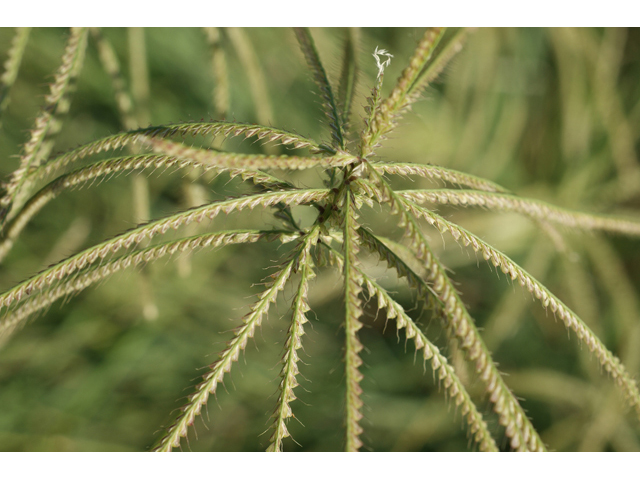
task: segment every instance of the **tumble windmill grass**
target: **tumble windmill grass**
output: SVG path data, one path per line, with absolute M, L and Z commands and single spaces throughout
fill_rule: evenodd
M 334 89 L 309 29 L 297 28 L 294 33 L 318 90 L 330 138 L 321 141 L 267 125 L 218 120 L 151 126 L 105 137 L 56 156 L 50 153 L 69 107 L 69 100 L 82 65 L 90 31 L 73 28 L 49 94 L 21 155 L 20 164 L 5 184 L 0 255 L 4 259 L 37 212 L 59 195 L 120 174 L 146 175 L 150 172 L 190 172 L 223 174 L 249 184 L 253 190 L 151 220 L 82 250 L 28 278 L 0 295 L 4 315 L 0 323 L 0 337 L 4 342 L 34 314 L 118 272 L 195 251 L 269 241 L 282 243 L 279 265 L 226 343 L 153 448 L 162 451 L 177 449 L 248 344 L 285 288 L 292 288 L 290 322 L 282 341 L 281 373 L 269 433 L 268 451 L 283 450 L 295 409 L 296 392 L 300 379 L 299 363 L 312 304 L 308 298 L 319 269 L 326 264 L 338 270 L 343 276 L 344 334 L 344 412 L 345 450 L 356 451 L 366 446 L 362 386 L 364 375 L 360 332 L 368 317 L 364 311 L 369 300 L 376 302 L 379 313 L 411 342 L 440 385 L 445 398 L 460 412 L 474 446 L 483 451 L 498 451 L 504 434 L 509 449 L 541 451 L 546 448 L 540 434 L 501 372 L 444 263 L 440 260 L 426 232 L 429 227 L 478 255 L 531 295 L 586 346 L 640 420 L 640 393 L 633 377 L 599 337 L 554 293 L 501 251 L 436 211 L 438 205 L 476 206 L 525 215 L 556 240 L 561 237 L 556 228 L 606 232 L 640 237 L 640 220 L 575 211 L 517 195 L 491 181 L 450 168 L 382 159 L 378 148 L 471 35 L 467 30 L 426 29 L 388 96 L 383 94 L 386 70 L 393 55 L 376 48 L 373 55 L 378 72 L 366 104 L 363 123 L 356 122 L 352 113 L 358 76 L 357 33 L 349 31 L 345 41 L 338 90 Z M 461 350 L 474 371 L 470 376 L 482 388 L 472 391 L 468 377 L 428 336 L 414 312 L 409 313 L 369 270 L 373 259 L 386 262 L 388 271 L 407 281 L 405 285 L 443 327 L 451 350 Z M 188 144 L 188 138 L 220 139 L 237 137 L 287 148 L 284 154 L 273 148 L 268 154 L 242 153 Z M 259 209 L 268 210 L 282 226 L 269 228 L 214 230 L 223 217 Z M 121 114 L 126 119 L 131 104 L 113 54 L 97 30 L 94 34 L 106 70 L 111 72 Z M 393 187 L 393 177 L 418 177 L 446 184 L 447 188 L 402 190 Z M 378 233 L 363 218 L 382 214 L 395 222 L 398 241 Z M 323 180 L 323 187 L 311 188 L 297 184 L 290 171 L 314 169 Z M 19 32 L 6 71 L 17 68 L 27 33 Z M 220 57 L 218 31 L 208 32 L 218 68 L 226 63 Z M 302 205 L 314 212 L 303 225 L 293 209 Z M 95 155 L 115 152 L 129 147 L 131 154 L 95 160 Z M 229 101 L 216 91 L 216 103 L 225 111 Z M 196 224 L 216 231 L 205 233 L 185 230 Z M 237 31 L 231 37 L 236 45 L 244 45 Z M 3 76 L 6 90 L 15 75 Z M 483 398 L 491 405 L 487 412 L 482 406 Z M 500 428 L 486 418 L 496 418 Z M 393 62 L 403 61 L 394 53 Z

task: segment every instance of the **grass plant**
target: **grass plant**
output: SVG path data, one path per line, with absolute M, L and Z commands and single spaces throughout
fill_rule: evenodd
M 68 449 L 129 449 L 125 436 L 141 422 L 134 414 L 146 402 L 163 427 L 140 438 L 153 450 L 220 447 L 215 438 L 237 437 L 230 449 L 261 447 L 272 452 L 293 449 L 458 449 L 537 451 L 552 449 L 638 449 L 640 438 L 638 271 L 640 165 L 637 158 L 638 114 L 618 101 L 618 76 L 598 63 L 603 60 L 619 71 L 626 42 L 619 31 L 550 31 L 545 40 L 559 59 L 559 85 L 585 82 L 579 72 L 593 72 L 581 94 L 593 97 L 594 115 L 608 120 L 596 126 L 579 123 L 580 93 L 563 86 L 560 146 L 551 158 L 534 158 L 549 140 L 546 129 L 534 141 L 524 133 L 535 130 L 536 104 L 525 96 L 496 93 L 481 73 L 490 68 L 500 36 L 515 33 L 432 27 L 401 40 L 407 48 L 371 48 L 374 33 L 355 29 L 330 33 L 303 28 L 272 33 L 284 48 L 300 47 L 294 60 L 255 46 L 255 37 L 268 32 L 209 28 L 197 33 L 206 62 L 201 91 L 208 96 L 210 120 L 148 123 L 160 116 L 153 103 L 160 94 L 153 77 L 165 64 L 145 61 L 154 44 L 137 28 L 125 35 L 107 30 L 74 28 L 69 31 L 56 71 L 15 163 L 3 149 L 6 178 L 1 199 L 0 260 L 5 263 L 0 324 L 4 368 L 41 344 L 67 350 L 65 327 L 80 344 L 96 345 L 93 366 L 111 380 L 125 368 L 132 380 L 117 397 L 133 396 L 139 403 L 112 415 L 129 419 L 90 444 L 91 430 L 109 430 L 105 417 L 86 406 L 110 404 L 103 387 L 86 386 L 85 398 L 64 403 L 72 388 L 83 389 L 74 372 L 85 359 L 76 352 L 58 367 L 65 391 L 50 403 L 73 417 L 64 425 L 83 425 Z M 111 92 L 109 112 L 125 132 L 96 135 L 65 151 L 75 127 L 73 104 L 86 72 L 95 88 Z M 20 28 L 11 39 L 0 87 L 0 115 L 16 118 L 9 102 L 34 33 Z M 6 449 L 61 449 L 66 433 L 43 440 L 11 423 L 0 443 Z M 401 415 L 401 399 L 366 381 L 405 385 L 421 372 L 404 418 L 397 418 L 389 444 L 384 418 Z M 197 424 L 226 382 L 238 385 L 241 400 Z M 274 113 L 311 79 L 317 102 L 290 107 L 282 129 Z M 82 222 L 101 223 L 105 206 L 71 210 L 79 202 L 117 205 L 103 228 L 85 229 Z M 557 194 L 520 185 L 519 172 L 558 185 Z M 192 388 L 187 380 L 193 361 L 203 360 L 205 348 L 213 355 Z M 507 283 L 506 290 L 490 287 L 480 263 Z M 291 61 L 307 68 L 307 78 L 287 76 L 284 67 Z M 122 309 L 99 314 L 101 290 Z M 165 405 L 186 387 L 191 389 L 173 414 Z M 567 354 L 555 363 L 545 358 L 549 342 Z M 431 149 L 444 131 L 457 150 Z M 134 179 L 128 191 L 108 189 L 124 175 Z M 39 260 L 28 252 L 54 243 L 59 246 Z M 50 318 L 41 340 L 29 340 L 29 332 Z M 527 160 L 509 171 L 508 163 L 517 150 Z M 95 319 L 97 330 L 83 339 L 76 334 Z M 250 408 L 269 410 L 258 427 Z M 241 310 L 231 328 L 222 323 L 234 308 Z M 480 59 L 464 70 L 466 48 Z M 576 64 L 567 59 L 573 47 L 584 53 Z M 337 60 L 326 63 L 331 35 Z M 191 359 L 183 364 L 170 361 L 174 351 Z M 453 82 L 448 99 L 439 78 Z M 237 112 L 258 122 L 229 120 Z M 524 45 L 540 51 L 540 36 Z M 47 310 L 47 315 L 23 329 L 29 320 Z M 479 75 L 472 96 L 469 75 Z M 40 270 L 14 280 L 19 270 Z M 44 225 L 54 232 L 37 241 Z M 516 80 L 499 88 L 523 88 Z M 266 332 L 267 317 L 278 329 Z M 446 417 L 445 427 L 428 424 Z M 137 299 L 126 303 L 127 289 Z M 138 316 L 126 305 L 139 305 Z M 118 57 L 128 51 L 130 64 Z M 482 158 L 486 168 L 471 163 Z

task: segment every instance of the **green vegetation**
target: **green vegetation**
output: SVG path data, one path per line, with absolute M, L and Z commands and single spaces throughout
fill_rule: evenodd
M 635 30 L 347 29 L 210 29 L 0 30 L 0 50 L 7 58 L 0 81 L 0 151 L 2 158 L 0 317 L 0 449 L 7 450 L 466 450 L 640 450 L 640 394 L 635 380 L 640 372 L 640 163 L 637 156 L 640 125 L 640 41 Z

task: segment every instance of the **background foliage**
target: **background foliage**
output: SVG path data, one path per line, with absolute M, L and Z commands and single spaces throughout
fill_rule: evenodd
M 192 262 L 158 262 L 139 273 L 123 272 L 40 316 L 0 349 L 0 450 L 140 450 L 149 448 L 199 371 L 222 347 L 267 273 L 281 255 L 276 244 L 252 244 L 193 254 Z M 467 45 L 384 145 L 380 153 L 396 160 L 448 166 L 492 180 L 522 195 L 574 209 L 596 212 L 637 213 L 640 208 L 639 144 L 640 128 L 640 34 L 636 29 L 480 30 L 469 37 Z M 474 257 L 431 234 L 432 245 L 449 268 L 488 345 L 546 444 L 553 450 L 640 450 L 640 428 L 610 380 L 553 316 Z M 637 378 L 640 368 L 640 251 L 637 240 L 596 234 L 567 234 L 563 252 L 529 220 L 514 215 L 443 207 L 441 212 L 500 249 L 533 274 L 580 315 Z M 366 326 L 362 331 L 365 446 L 374 450 L 465 450 L 469 444 L 458 414 L 444 400 L 431 375 L 375 313 L 375 305 L 368 305 Z M 318 98 L 292 31 L 283 29 L 222 30 L 221 42 L 227 53 L 230 94 L 227 119 L 266 123 L 318 139 L 327 135 Z M 136 224 L 131 199 L 131 177 L 122 176 L 94 188 L 65 193 L 36 216 L 0 268 L 0 285 L 3 291 L 47 265 Z M 341 450 L 343 445 L 342 293 L 338 276 L 327 269 L 314 280 L 310 294 L 312 329 L 308 328 L 301 372 L 308 380 L 299 391 L 290 430 L 304 450 Z M 275 401 L 287 307 L 274 311 L 226 383 L 226 387 L 209 406 L 208 430 L 199 419 L 193 450 L 262 450 L 268 445 L 267 420 Z M 154 124 L 216 118 L 211 56 L 204 32 L 197 29 L 149 29 L 144 32 L 149 83 L 147 122 Z M 0 131 L 0 167 L 3 177 L 12 171 L 64 49 L 66 29 L 33 29 Z M 60 151 L 123 130 L 109 77 L 102 69 L 94 42 L 90 39 L 83 71 L 55 149 Z M 422 34 L 422 29 L 362 29 L 360 55 L 361 75 L 352 118 L 358 123 L 377 71 L 371 54 L 378 45 L 395 55 L 385 74 L 389 90 Z M 152 218 L 188 206 L 191 194 L 223 199 L 236 185 L 223 175 L 194 192 L 179 174 L 149 177 Z M 330 77 L 337 78 L 344 30 L 311 30 Z M 131 76 L 129 57 L 139 44 L 135 32 L 109 28 L 102 33 L 113 43 L 127 79 Z M 439 324 L 424 315 L 423 327 L 445 348 Z M 6 55 L 14 31 L 0 28 L 0 55 Z M 259 144 L 229 140 L 236 151 L 260 152 Z M 379 230 L 393 225 L 384 218 L 371 218 Z M 457 351 L 445 350 L 454 364 L 464 365 Z M 413 300 L 407 292 L 401 302 L 409 309 Z M 469 389 L 474 392 L 473 370 L 468 370 Z M 271 221 L 269 214 L 257 212 L 255 218 Z M 487 413 L 487 421 L 498 430 L 496 419 Z M 394 278 L 382 279 L 392 289 Z M 293 441 L 285 449 L 301 449 Z M 301 182 L 318 180 L 300 175 Z

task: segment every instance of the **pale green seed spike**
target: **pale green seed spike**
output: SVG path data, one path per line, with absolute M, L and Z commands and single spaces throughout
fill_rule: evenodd
M 425 88 L 429 85 L 440 75 L 442 71 L 450 61 L 462 48 L 466 40 L 470 30 L 466 28 L 460 28 L 449 40 L 444 48 L 434 54 L 431 60 L 413 84 L 410 89 L 408 94 L 412 103 L 416 100 Z
M 343 149 L 345 148 L 345 142 L 343 126 L 333 91 L 315 46 L 314 41 L 308 29 L 304 28 L 294 28 L 295 33 L 308 65 L 312 72 L 313 78 L 317 85 L 321 93 L 323 100 L 323 105 L 332 133 L 332 144 L 336 147 Z
M 360 320 L 362 313 L 360 294 L 362 290 L 363 279 L 357 268 L 358 262 L 357 257 L 359 240 L 357 230 L 355 205 L 351 197 L 351 191 L 346 188 L 343 208 L 345 213 L 344 226 L 344 251 L 345 309 L 345 323 L 346 405 L 346 451 L 358 451 L 363 445 L 360 436 L 363 431 L 360 422 L 363 416 L 362 412 L 363 402 L 361 398 L 362 391 L 360 384 L 363 376 L 358 368 L 363 364 L 359 354 L 363 347 L 356 334 L 363 326 Z
M 474 189 L 483 191 L 508 193 L 507 189 L 495 183 L 476 176 L 441 166 L 406 163 L 374 163 L 373 166 L 376 170 L 382 173 L 401 175 L 415 175 L 434 180 L 442 180 L 455 185 L 469 187 Z
M 9 93 L 17 77 L 31 29 L 26 27 L 16 28 L 16 33 L 13 39 L 8 55 L 7 59 L 4 64 L 4 70 L 0 79 L 0 128 L 2 128 L 2 117 L 9 104 L 10 98 Z
M 430 360 L 434 373 L 438 372 L 439 379 L 445 387 L 447 394 L 461 410 L 469 426 L 469 432 L 477 443 L 482 451 L 499 451 L 482 416 L 471 399 L 469 394 L 453 368 L 439 350 L 426 336 L 410 316 L 406 314 L 402 306 L 395 301 L 383 287 L 358 267 L 359 272 L 368 288 L 370 296 L 378 296 L 378 310 L 385 309 L 387 319 L 394 319 L 398 330 L 404 329 L 407 337 L 412 339 L 416 347 L 416 351 L 422 350 L 425 362 Z M 385 254 L 380 255 L 391 265 L 403 265 L 398 267 L 399 274 L 406 277 L 411 282 L 410 278 L 421 279 L 398 258 L 392 260 Z M 381 253 L 379 246 L 375 246 L 376 242 L 376 237 L 364 228 L 360 227 L 357 232 L 364 234 L 363 243 L 377 253 Z M 344 257 L 330 246 L 323 244 L 323 246 L 331 251 L 338 263 L 344 264 Z M 424 287 L 421 295 L 431 290 L 425 283 L 421 282 Z M 388 254 L 394 255 L 389 249 Z
M 579 339 L 587 345 L 590 351 L 599 361 L 605 370 L 612 376 L 616 383 L 620 387 L 640 418 L 640 392 L 635 381 L 629 374 L 618 358 L 613 354 L 580 318 L 546 287 L 530 275 L 508 257 L 492 247 L 478 237 L 438 215 L 426 209 L 405 200 L 407 206 L 413 214 L 424 218 L 441 231 L 446 230 L 459 242 L 472 248 L 513 280 L 517 280 L 520 285 L 528 290 L 546 308 L 550 308 L 556 317 L 562 320 L 566 328 L 575 332 Z
M 445 28 L 437 27 L 426 30 L 414 53 L 409 62 L 409 66 L 404 69 L 394 88 L 389 96 L 384 102 L 382 114 L 387 116 L 394 115 L 398 113 L 407 106 L 409 93 L 420 73 L 428 62 L 446 30 Z
M 184 145 L 159 138 L 141 138 L 140 142 L 150 147 L 156 152 L 183 158 L 191 159 L 205 165 L 230 169 L 235 168 L 251 170 L 264 169 L 286 169 L 297 170 L 317 167 L 344 166 L 356 162 L 357 158 L 343 152 L 338 152 L 335 156 L 309 157 L 276 155 L 241 154 L 189 147 Z
M 218 122 L 203 122 L 172 124 L 139 129 L 134 131 L 115 134 L 84 145 L 51 159 L 48 163 L 37 168 L 34 172 L 29 174 L 29 179 L 34 182 L 40 179 L 46 178 L 70 164 L 99 153 L 108 151 L 121 149 L 132 144 L 147 142 L 149 138 L 165 138 L 177 135 L 192 135 L 232 137 L 243 135 L 247 138 L 255 137 L 266 142 L 277 142 L 292 148 L 310 148 L 315 154 L 321 149 L 314 141 L 283 130 L 252 124 L 220 121 Z
M 496 412 L 514 450 L 525 450 L 542 451 L 546 448 L 517 400 L 504 381 L 473 320 L 457 293 L 444 268 L 432 252 L 417 223 L 414 212 L 406 207 L 406 201 L 393 190 L 384 179 L 369 163 L 365 164 L 378 185 L 376 198 L 381 202 L 391 203 L 392 210 L 402 216 L 405 232 L 416 252 L 416 257 L 423 261 L 428 271 L 428 280 L 439 299 L 443 304 L 449 331 L 458 338 L 469 360 L 473 361 Z
M 253 195 L 212 203 L 175 214 L 142 225 L 85 250 L 47 269 L 0 295 L 0 307 L 8 307 L 36 291 L 41 290 L 59 282 L 66 277 L 83 268 L 100 261 L 124 248 L 135 246 L 154 237 L 190 224 L 194 222 L 200 222 L 206 219 L 212 220 L 221 213 L 228 214 L 232 212 L 259 207 L 269 207 L 281 203 L 288 205 L 296 205 L 323 200 L 330 195 L 330 191 L 323 189 L 310 189 L 291 192 L 272 192 Z
M 17 195 L 26 196 L 21 190 L 29 185 L 25 183 L 28 172 L 32 165 L 36 165 L 38 153 L 54 120 L 55 113 L 60 104 L 64 100 L 67 89 L 74 75 L 78 73 L 84 54 L 86 46 L 87 28 L 73 28 L 66 46 L 61 65 L 55 75 L 49 94 L 45 96 L 45 104 L 37 118 L 29 139 L 23 149 L 19 168 L 14 171 L 9 182 L 5 187 L 5 196 L 0 199 L 0 204 L 5 210 L 3 216 L 11 217 L 10 209 L 14 203 L 18 203 Z
M 36 295 L 28 297 L 9 314 L 3 317 L 0 322 L 0 345 L 4 344 L 16 330 L 20 328 L 26 321 L 28 317 L 48 307 L 60 298 L 65 298 L 78 293 L 87 288 L 124 269 L 131 268 L 150 263 L 166 256 L 180 254 L 206 248 L 215 248 L 235 244 L 255 243 L 261 240 L 272 240 L 276 238 L 287 241 L 286 231 L 229 231 L 203 234 L 161 244 L 114 259 L 100 265 L 91 267 L 78 274 L 68 276 L 52 288 L 44 290 Z
M 315 275 L 313 270 L 314 266 L 310 251 L 312 245 L 316 243 L 320 227 L 315 227 L 305 239 L 304 246 L 299 259 L 298 269 L 300 273 L 300 280 L 297 292 L 292 304 L 292 318 L 285 345 L 285 352 L 282 360 L 283 364 L 279 389 L 280 393 L 275 411 L 273 415 L 274 421 L 273 426 L 274 432 L 270 438 L 270 445 L 266 451 L 278 452 L 283 451 L 283 439 L 291 435 L 286 426 L 288 419 L 294 416 L 291 409 L 290 404 L 296 397 L 293 391 L 298 384 L 297 378 L 298 368 L 297 363 L 299 358 L 297 351 L 302 348 L 302 337 L 304 333 L 304 324 L 308 322 L 306 315 L 310 308 L 307 302 L 309 282 Z
M 401 197 L 418 202 L 428 202 L 440 204 L 448 204 L 464 206 L 481 206 L 486 208 L 504 211 L 512 211 L 526 215 L 537 220 L 553 222 L 569 228 L 577 228 L 589 230 L 600 230 L 633 236 L 640 236 L 640 220 L 624 219 L 573 211 L 554 206 L 543 201 L 494 192 L 485 192 L 464 190 L 460 191 L 444 189 L 436 190 L 408 190 L 397 192 Z
M 70 109 L 72 97 L 76 90 L 78 77 L 84 64 L 85 53 L 88 40 L 88 33 L 85 33 L 81 38 L 77 56 L 73 64 L 69 73 L 69 77 L 65 91 L 58 102 L 51 120 L 43 142 L 37 153 L 33 165 L 40 165 L 48 160 L 55 144 L 56 140 L 62 129 L 63 122 Z
M 213 97 L 213 103 L 215 110 L 216 118 L 225 118 L 229 110 L 230 100 L 229 81 L 226 54 L 222 45 L 220 29 L 213 27 L 205 27 L 204 29 L 211 55 L 211 72 L 214 79 Z
M 341 120 L 345 134 L 348 130 L 351 112 L 351 108 L 355 94 L 357 78 L 359 73 L 358 68 L 357 54 L 359 39 L 359 28 L 348 28 L 346 32 L 346 36 L 344 44 L 342 68 L 340 78 L 338 90 L 338 102 L 341 112 Z
M 196 388 L 196 392 L 189 396 L 189 402 L 182 408 L 182 412 L 169 428 L 166 434 L 160 441 L 154 451 L 169 451 L 180 446 L 181 439 L 187 436 L 189 427 L 193 425 L 196 416 L 200 414 L 202 406 L 206 404 L 210 395 L 216 393 L 217 387 L 226 373 L 230 372 L 233 363 L 238 360 L 240 352 L 244 350 L 249 339 L 253 337 L 256 329 L 261 325 L 263 318 L 267 313 L 271 304 L 275 302 L 278 294 L 285 286 L 300 260 L 306 247 L 306 238 L 292 255 L 289 261 L 278 271 L 272 275 L 273 280 L 267 288 L 260 294 L 260 298 L 251 308 L 249 313 L 244 317 L 242 325 L 236 328 L 234 338 L 227 343 L 228 347 L 219 354 L 219 359 L 209 366 L 209 372 L 203 376 L 203 380 Z

